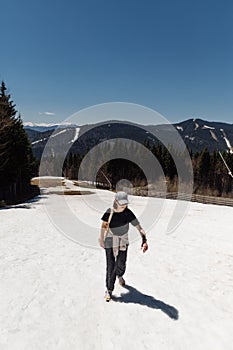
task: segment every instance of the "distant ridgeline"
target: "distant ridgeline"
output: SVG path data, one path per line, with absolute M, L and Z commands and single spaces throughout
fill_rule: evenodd
M 63 167 L 63 175 L 69 178 L 77 179 L 80 165 L 85 155 L 98 144 L 98 155 L 104 159 L 104 155 L 115 147 L 118 151 L 122 147 L 122 157 L 113 159 L 102 165 L 97 175 L 97 182 L 108 188 L 115 188 L 118 181 L 124 178 L 130 181 L 136 187 L 147 187 L 147 180 L 145 175 L 138 165 L 129 160 L 131 152 L 138 152 L 137 157 L 144 157 L 143 148 L 133 149 L 133 145 L 126 146 L 121 143 L 121 139 L 133 140 L 150 150 L 158 160 L 166 177 L 167 191 L 172 192 L 177 191 L 177 170 L 170 153 L 172 147 L 174 152 L 182 159 L 182 153 L 176 143 L 176 137 L 178 133 L 188 149 L 193 164 L 194 180 L 194 193 L 218 196 L 232 197 L 232 181 L 218 152 L 221 151 L 229 167 L 233 171 L 233 151 L 232 147 L 233 141 L 233 125 L 224 123 L 209 122 L 198 119 L 191 119 L 172 125 L 168 124 L 160 125 L 142 125 L 125 122 L 115 121 L 80 126 L 72 125 L 61 125 L 55 128 L 50 127 L 41 129 L 33 126 L 24 126 L 31 141 L 34 156 L 40 161 L 46 142 L 50 139 L 51 149 L 58 144 L 62 150 L 67 149 L 67 154 Z M 155 182 L 159 180 L 154 173 L 149 182 Z M 167 147 L 160 143 L 159 139 L 166 140 Z M 59 157 L 59 153 L 55 155 L 51 153 L 51 157 Z M 87 182 L 89 178 L 88 171 L 86 177 Z

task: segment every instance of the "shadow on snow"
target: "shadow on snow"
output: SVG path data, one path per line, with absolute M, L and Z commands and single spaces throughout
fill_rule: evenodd
M 132 303 L 141 305 L 146 306 L 153 309 L 158 309 L 167 314 L 170 318 L 174 320 L 178 320 L 179 316 L 178 310 L 174 307 L 167 304 L 160 300 L 158 300 L 151 296 L 143 294 L 136 289 L 131 286 L 125 284 L 124 288 L 128 290 L 128 292 L 124 294 L 122 293 L 120 297 L 112 296 L 112 300 L 116 302 L 127 303 Z
M 39 195 L 35 197 L 22 203 L 18 204 L 6 205 L 2 207 L 0 207 L 0 210 L 17 209 L 31 209 L 33 208 L 32 204 L 36 203 L 37 204 L 41 204 L 39 203 L 42 198 L 47 198 L 47 196 L 43 195 Z

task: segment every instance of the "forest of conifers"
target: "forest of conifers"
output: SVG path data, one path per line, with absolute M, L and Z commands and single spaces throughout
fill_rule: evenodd
M 101 186 L 108 188 L 112 187 L 114 189 L 120 179 L 126 179 L 131 183 L 133 187 L 145 187 L 150 183 L 157 183 L 165 178 L 168 192 L 178 192 L 177 169 L 169 150 L 163 146 L 155 146 L 151 147 L 147 144 L 146 146 L 157 159 L 162 168 L 163 174 L 163 179 L 161 179 L 161 174 L 157 175 L 152 167 L 149 177 L 145 175 L 144 171 L 134 162 L 130 161 L 130 152 L 134 152 L 134 150 L 128 150 L 129 157 L 125 149 L 123 153 L 125 157 L 110 160 L 101 166 L 94 180 L 92 168 L 96 162 L 93 155 L 93 160 L 90 159 L 89 165 L 85 170 L 85 180 L 95 181 Z M 232 197 L 232 190 L 233 178 L 229 176 L 228 171 L 219 153 L 216 151 L 210 154 L 206 147 L 202 152 L 193 154 L 190 150 L 190 155 L 193 174 L 193 181 L 194 185 L 193 192 L 197 194 L 216 196 Z M 70 153 L 67 157 L 64 164 L 63 174 L 70 179 L 80 179 L 80 165 L 84 157 L 77 154 Z M 229 168 L 233 170 L 233 155 L 227 152 L 223 152 L 222 154 Z M 141 157 L 138 153 L 138 160 L 145 156 L 142 150 Z M 102 148 L 102 153 L 105 154 L 109 150 Z M 98 150 L 98 158 L 101 158 L 101 152 Z M 179 153 L 178 157 L 182 160 L 183 155 Z M 185 168 L 185 156 L 183 162 Z M 181 180 L 185 183 L 185 178 Z

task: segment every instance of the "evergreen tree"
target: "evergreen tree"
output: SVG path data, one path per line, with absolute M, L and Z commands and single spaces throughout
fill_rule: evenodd
M 197 168 L 197 172 L 199 184 L 204 185 L 206 186 L 208 183 L 208 178 L 210 163 L 210 156 L 209 152 L 207 148 L 205 148 L 201 153 L 199 158 L 198 161 Z
M 35 160 L 33 156 L 31 146 L 26 133 L 23 127 L 23 124 L 20 115 L 16 116 L 17 112 L 13 103 L 10 99 L 10 95 L 6 93 L 6 87 L 4 82 L 2 82 L 0 90 L 0 187 L 7 188 L 7 195 L 15 198 L 19 194 L 23 192 L 27 185 L 29 185 L 30 179 L 33 175 L 35 171 Z M 3 196 L 2 192 L 1 190 L 0 195 Z

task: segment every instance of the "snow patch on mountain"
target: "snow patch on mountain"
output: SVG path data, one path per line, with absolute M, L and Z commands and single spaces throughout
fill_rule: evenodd
M 55 134 L 53 134 L 49 137 L 53 138 L 57 136 L 66 132 L 67 130 L 68 129 L 63 129 L 65 130 L 62 130 L 59 132 Z
M 75 131 L 74 138 L 68 143 L 73 143 L 77 140 L 79 136 L 80 128 L 79 127 L 75 129 Z
M 210 129 L 215 130 L 215 128 L 214 127 L 206 126 L 208 125 L 203 125 L 202 129 Z
M 183 127 L 181 126 L 176 126 L 177 129 L 183 131 Z
M 46 141 L 48 138 L 44 138 L 36 141 L 30 143 L 33 145 L 38 144 L 38 143 Z
M 189 135 L 185 135 L 185 138 L 191 140 L 189 141 L 194 141 L 195 139 L 195 137 L 190 137 Z
M 195 119 L 193 119 L 193 121 L 195 125 L 195 130 L 199 128 L 199 124 L 197 123 Z
M 214 140 L 218 142 L 218 139 L 216 135 L 215 134 L 211 128 L 210 130 L 209 130 L 211 135 Z M 215 129 L 214 127 L 213 129 Z
M 226 143 L 228 148 L 229 148 L 231 154 L 233 154 L 233 147 L 232 147 L 230 142 L 226 135 L 225 131 L 223 130 L 225 129 L 221 129 L 219 130 L 223 133 L 223 137 Z
M 62 130 L 59 132 L 55 134 L 53 134 L 49 137 L 40 139 L 40 140 L 35 141 L 30 144 L 34 145 L 37 144 L 41 142 L 47 141 L 49 138 L 53 138 L 57 136 L 66 132 L 67 130 L 68 129 L 63 129 L 65 130 Z

